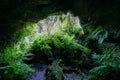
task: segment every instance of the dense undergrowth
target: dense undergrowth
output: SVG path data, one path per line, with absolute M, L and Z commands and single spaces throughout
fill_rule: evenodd
M 69 24 L 65 24 L 65 26 L 59 30 L 55 31 L 55 33 L 51 35 L 43 35 L 39 36 L 35 34 L 35 24 L 33 23 L 27 23 L 24 28 L 19 31 L 18 30 L 15 34 L 16 41 L 7 46 L 1 53 L 0 58 L 1 62 L 0 64 L 2 65 L 0 68 L 2 74 L 0 74 L 0 79 L 5 80 L 24 80 L 29 72 L 34 72 L 34 70 L 29 67 L 27 63 L 37 62 L 41 62 L 41 61 L 47 64 L 52 64 L 50 68 L 51 72 L 52 73 L 48 72 L 47 75 L 49 75 L 54 74 L 55 76 L 55 80 L 63 80 L 63 72 L 64 66 L 68 66 L 77 67 L 78 71 L 83 69 L 87 69 L 88 74 L 85 74 L 88 76 L 88 80 L 119 80 L 120 78 L 120 60 L 119 62 L 120 56 L 120 47 L 118 43 L 116 42 L 111 42 L 110 38 L 117 39 L 119 39 L 120 35 L 119 36 L 119 31 L 114 33 L 113 32 L 113 36 L 110 36 L 111 33 L 105 29 L 101 26 L 95 27 L 89 24 L 83 27 L 84 33 L 85 34 L 81 33 L 80 34 L 81 30 L 77 29 L 76 25 Z M 55 73 L 54 69 L 55 70 L 57 71 Z M 30 36 L 34 36 L 33 38 Z M 49 78 L 46 80 L 50 80 Z
M 34 29 L 35 25 L 36 24 L 32 23 L 28 22 L 30 23 L 26 23 L 23 29 L 20 30 L 16 32 L 14 36 L 16 39 L 16 41 L 5 47 L 4 51 L 0 51 L 2 52 L 1 55 L 1 65 L 2 67 L 0 69 L 3 70 L 4 73 L 1 74 L 4 80 L 8 80 L 19 79 L 21 80 L 22 79 L 20 78 L 25 79 L 27 73 L 29 72 L 33 72 L 34 70 L 31 69 L 28 65 L 23 62 L 24 59 L 29 59 L 25 56 L 29 56 L 32 54 L 27 53 L 31 48 L 32 43 L 31 45 L 32 39 L 30 42 L 30 39 L 29 41 L 27 37 L 33 36 Z

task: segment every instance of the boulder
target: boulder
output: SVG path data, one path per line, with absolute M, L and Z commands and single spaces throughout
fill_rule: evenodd
M 37 23 L 38 32 L 41 33 L 47 34 L 51 35 L 49 34 L 54 34 L 55 32 L 61 28 L 65 27 L 66 25 L 70 25 L 69 29 L 70 28 L 74 28 L 75 27 L 79 29 L 82 34 L 83 32 L 83 30 L 80 24 L 80 20 L 79 17 L 76 17 L 71 14 L 72 13 L 66 13 L 68 14 L 57 15 L 49 16 L 45 19 L 41 20 Z

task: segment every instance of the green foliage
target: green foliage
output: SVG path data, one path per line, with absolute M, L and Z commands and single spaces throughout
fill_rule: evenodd
M 45 57 L 43 58 L 48 57 L 46 58 L 51 57 L 56 57 L 63 60 L 64 63 L 68 63 L 72 62 L 76 64 L 80 64 L 83 62 L 81 61 L 86 59 L 83 59 L 86 58 L 88 58 L 84 55 L 89 55 L 86 53 L 90 53 L 90 50 L 84 46 L 79 43 L 75 38 L 74 36 L 75 36 L 74 32 L 73 34 L 69 34 L 69 32 L 66 32 L 60 29 L 61 30 L 57 30 L 54 34 L 50 35 L 43 35 L 39 37 L 39 38 L 34 41 L 31 52 L 36 55 L 35 59 L 38 58 L 39 58 L 40 61 L 41 57 Z M 66 30 L 70 28 L 71 27 L 67 27 Z M 85 57 L 83 58 L 82 57 L 83 57 Z
M 120 78 L 118 77 L 120 72 L 119 69 L 120 71 L 119 59 L 120 53 L 119 55 L 120 50 L 119 52 L 120 49 L 118 45 L 117 48 L 115 45 L 116 41 L 115 43 L 111 43 L 107 42 L 108 36 L 109 38 L 108 34 L 109 32 L 105 29 L 100 26 L 98 27 L 94 27 L 90 25 L 88 25 L 84 27 L 86 32 L 85 31 L 85 35 L 83 39 L 83 43 L 81 44 L 88 46 L 91 50 L 92 48 L 92 53 L 94 53 L 90 55 L 93 57 L 89 60 L 93 60 L 93 63 L 89 63 L 92 64 L 94 67 L 89 72 L 88 79 L 91 80 L 109 80 L 107 79 L 112 80 L 119 80 Z M 119 35 L 119 31 L 117 34 L 116 32 L 116 37 L 118 33 Z M 113 37 L 112 35 L 110 38 Z
M 12 44 L 6 47 L 3 53 L 5 54 L 2 55 L 2 59 L 4 63 L 6 63 L 10 64 L 16 61 L 17 60 L 22 60 L 25 54 L 26 55 L 27 55 L 29 50 L 31 49 L 31 43 L 29 42 L 24 38 L 24 40 L 22 40 L 19 42 L 15 44 L 15 43 Z
M 116 32 L 114 36 L 114 38 L 119 38 L 120 36 L 120 30 L 116 31 Z
M 31 36 L 33 36 L 34 39 L 35 37 L 34 36 L 35 24 L 30 22 L 26 23 L 26 24 L 23 29 L 19 30 L 15 32 L 14 36 L 16 40 L 15 42 L 11 43 L 11 44 L 6 46 L 6 48 L 5 48 L 3 53 L 4 53 L 2 57 L 3 58 L 3 62 L 8 63 L 12 63 L 16 61 L 17 60 L 22 60 L 23 55 L 25 55 L 30 49 L 32 45 L 32 43 L 35 39 L 32 40 Z
M 22 27 L 24 28 L 17 30 L 14 34 L 15 41 L 17 41 L 17 42 L 29 35 L 30 36 L 34 34 L 34 31 L 36 27 L 36 24 L 33 22 L 26 22 Z
M 99 26 L 95 28 L 94 27 L 90 25 L 88 25 L 84 26 L 84 27 L 86 31 L 86 33 L 84 43 L 87 45 L 91 39 L 97 40 L 98 45 L 99 44 L 102 44 L 104 41 L 108 36 L 108 31 L 103 28 L 104 27 Z
M 47 73 L 47 80 L 54 80 L 52 79 L 59 80 L 63 80 L 64 78 L 63 70 L 62 67 L 58 66 L 61 64 L 59 64 L 59 60 L 56 60 L 56 62 L 55 60 L 49 68 L 49 71 Z M 53 76 L 54 76 L 54 77 L 53 78 Z
M 38 56 L 43 56 L 41 55 L 49 56 L 49 58 L 52 54 L 50 45 L 51 41 L 49 37 L 46 35 L 42 35 L 44 36 L 41 36 L 37 39 L 35 40 L 32 46 L 32 47 L 31 51 L 34 52 L 35 55 Z
M 32 69 L 26 64 L 20 61 L 17 61 L 15 62 L 10 65 L 8 65 L 10 66 L 5 68 L 4 77 L 5 80 L 7 79 L 8 80 L 14 80 L 12 79 L 16 80 L 14 79 L 22 80 L 26 80 L 27 73 L 32 72 L 34 72 L 34 70 Z M 7 76 L 7 77 L 6 78 L 6 76 Z
M 63 24 L 65 24 L 63 28 L 62 29 L 63 31 L 69 33 L 67 34 L 73 35 L 77 34 L 82 35 L 83 33 L 82 28 L 79 28 L 81 27 L 76 24 L 74 24 L 70 23 L 69 18 L 68 21 L 65 23 Z
M 23 29 L 16 32 L 14 36 L 16 40 L 16 41 L 12 43 L 9 45 L 7 45 L 3 52 L 1 56 L 0 56 L 2 64 L 3 63 L 7 65 L 5 66 L 3 66 L 0 68 L 5 70 L 4 76 L 9 76 L 4 79 L 9 79 L 11 80 L 19 77 L 21 80 L 21 78 L 25 78 L 25 73 L 26 74 L 32 71 L 33 71 L 28 65 L 23 62 L 23 60 L 27 60 L 31 59 L 31 58 L 33 55 L 27 52 L 31 49 L 32 43 L 35 40 L 30 37 L 34 35 L 35 24 L 30 23 L 26 23 L 26 25 Z M 21 37 L 18 39 L 16 38 Z M 20 77 L 23 76 L 24 76 L 24 77 Z
M 90 73 L 88 77 L 89 80 L 119 80 L 120 78 L 120 68 L 115 67 L 108 65 L 103 65 L 96 67 L 91 70 L 90 69 Z
M 48 35 L 43 34 L 37 35 L 37 33 L 35 30 L 35 24 L 30 22 L 26 23 L 24 26 L 24 28 L 18 31 L 14 34 L 14 38 L 17 40 L 12 44 L 6 47 L 3 53 L 5 53 L 0 55 L 0 61 L 6 65 L 1 67 L 0 68 L 5 70 L 4 75 L 4 77 L 9 76 L 5 79 L 10 79 L 10 80 L 18 78 L 22 76 L 24 76 L 21 78 L 25 79 L 27 73 L 32 72 L 34 71 L 26 64 L 25 64 L 23 60 L 31 60 L 32 58 L 39 62 L 43 59 L 43 61 L 47 60 L 48 61 L 51 57 L 53 62 L 54 58 L 55 59 L 59 59 L 53 63 L 50 67 L 50 74 L 49 72 L 46 74 L 54 75 L 56 80 L 62 80 L 63 78 L 62 66 L 69 65 L 77 67 L 80 66 L 84 66 L 86 67 L 90 65 L 94 65 L 88 69 L 90 69 L 88 77 L 89 80 L 104 80 L 108 79 L 111 80 L 111 76 L 112 76 L 114 80 L 117 80 L 117 75 L 119 75 L 120 71 L 119 72 L 120 67 L 119 63 L 120 63 L 119 59 L 120 54 L 119 47 L 112 46 L 114 47 L 112 48 L 104 43 L 104 42 L 108 37 L 108 31 L 100 26 L 96 28 L 90 25 L 88 25 L 84 27 L 86 32 L 84 36 L 82 36 L 84 33 L 82 29 L 83 28 L 80 28 L 79 24 L 75 24 L 75 22 L 71 23 L 69 15 L 68 17 L 62 19 L 63 23 L 63 27 L 57 30 L 52 34 Z M 114 38 L 120 38 L 119 37 L 119 32 L 114 36 Z M 76 37 L 77 37 L 81 36 L 81 38 L 82 39 L 76 39 Z M 99 53 L 99 50 L 101 50 L 101 53 Z
M 105 77 L 108 77 L 110 73 L 110 70 L 111 68 L 107 66 L 98 66 L 100 67 L 96 67 L 91 70 L 90 71 L 90 75 L 88 77 L 89 80 L 106 80 L 107 78 Z
M 56 32 L 53 36 L 52 40 L 54 45 L 58 48 L 60 48 L 70 45 L 74 38 L 74 36 L 70 36 L 66 33 L 62 32 L 58 31 L 60 32 Z
M 81 56 L 84 55 L 88 55 L 85 53 L 89 53 L 90 51 L 89 49 L 84 46 L 80 44 L 79 40 L 76 40 L 75 37 L 77 37 L 79 35 L 83 35 L 83 30 L 79 23 L 79 19 L 77 18 L 72 18 L 76 20 L 70 20 L 72 19 L 71 15 L 73 15 L 69 13 L 65 16 L 66 15 L 60 16 L 60 19 L 62 19 L 62 27 L 59 28 L 54 31 L 54 33 L 49 35 L 41 34 L 41 36 L 34 41 L 31 52 L 36 55 L 35 59 L 40 58 L 37 60 L 40 60 L 42 56 L 43 58 L 48 57 L 46 58 L 51 57 L 53 57 L 58 58 L 63 60 L 63 62 L 67 63 L 72 62 L 78 64 L 80 64 L 81 63 L 83 58 L 81 57 L 87 57 L 85 56 Z
M 110 7 L 110 9 L 114 10 L 113 13 L 111 10 L 106 13 L 114 14 L 116 14 L 109 17 L 110 16 L 106 17 L 107 16 L 103 13 L 102 9 L 106 11 L 107 8 L 109 8 L 104 5 L 97 5 L 93 10 L 92 8 L 92 14 L 88 13 L 84 15 L 84 12 L 89 11 L 86 6 L 86 5 L 82 5 L 86 8 L 84 8 L 80 6 L 84 3 L 86 4 L 86 1 L 79 0 L 76 2 L 70 1 L 68 2 L 51 0 L 36 0 L 32 1 L 32 0 L 27 1 L 21 0 L 11 0 L 13 1 L 7 0 L 1 0 L 0 4 L 2 4 L 0 9 L 1 9 L 3 21 L 2 21 L 5 31 L 3 34 L 5 33 L 6 34 L 11 35 L 15 30 L 20 28 L 12 37 L 14 38 L 14 42 L 12 44 L 8 45 L 4 48 L 4 51 L 0 52 L 0 63 L 3 63 L 7 66 L 4 66 L 0 67 L 0 69 L 4 69 L 5 71 L 5 78 L 11 80 L 15 80 L 19 78 L 23 78 L 20 76 L 26 76 L 24 75 L 30 71 L 31 71 L 28 65 L 27 65 L 22 61 L 25 59 L 29 59 L 28 56 L 33 56 L 32 53 L 27 53 L 33 51 L 34 55 L 38 56 L 38 58 L 42 54 L 43 54 L 48 57 L 52 57 L 50 56 L 56 57 L 62 59 L 63 62 L 67 62 L 74 65 L 74 63 L 80 64 L 84 62 L 88 63 L 90 62 L 86 62 L 91 59 L 91 56 L 86 53 L 90 53 L 90 50 L 85 46 L 87 46 L 94 52 L 96 52 L 93 59 L 96 67 L 91 70 L 89 79 L 92 80 L 120 80 L 116 78 L 118 77 L 119 78 L 120 69 L 119 60 L 120 52 L 118 48 L 117 49 L 115 48 L 111 49 L 110 47 L 105 48 L 103 44 L 108 35 L 108 31 L 107 31 L 100 26 L 101 27 L 94 28 L 93 26 L 89 26 L 85 27 L 85 28 L 88 33 L 83 36 L 84 37 L 83 41 L 84 40 L 82 44 L 77 40 L 75 38 L 82 34 L 83 34 L 81 30 L 83 30 L 78 28 L 78 25 L 71 23 L 69 18 L 66 18 L 65 21 L 64 28 L 61 30 L 64 32 L 58 32 L 51 36 L 44 36 L 46 35 L 39 37 L 34 43 L 34 39 L 30 38 L 32 37 L 34 33 L 34 28 L 35 24 L 30 22 L 26 23 L 28 21 L 35 21 L 39 19 L 40 18 L 44 17 L 48 14 L 56 11 L 57 9 L 56 3 L 61 4 L 63 5 L 59 6 L 65 8 L 65 4 L 68 7 L 64 9 L 66 10 L 66 9 L 70 7 L 71 8 L 70 4 L 74 4 L 74 7 L 77 7 L 76 10 L 78 14 L 79 12 L 86 17 L 94 20 L 93 18 L 97 19 L 97 22 L 103 22 L 107 20 L 105 19 L 106 18 L 110 18 L 111 18 L 110 22 L 116 22 L 112 24 L 114 25 L 117 22 L 119 17 L 115 17 L 119 14 L 116 10 L 119 11 L 116 6 L 114 6 L 115 3 L 111 0 L 110 4 L 113 3 L 113 6 Z M 56 76 L 57 80 L 61 80 L 63 78 L 60 78 L 62 72 L 57 62 L 57 65 L 54 65 L 56 71 L 58 71 L 57 73 L 53 71 Z M 119 40 L 120 35 L 120 31 L 117 32 L 119 33 L 115 33 L 114 38 L 116 41 Z M 90 0 L 87 4 L 93 8 L 95 5 L 91 6 L 91 2 Z M 99 19 L 101 15 L 105 15 L 103 19 L 99 20 Z M 95 50 L 99 51 L 99 49 L 103 51 L 101 52 L 103 53 L 99 54 Z M 98 8 L 98 13 L 100 14 L 96 14 L 96 12 L 95 8 Z M 94 3 L 102 3 L 104 2 L 98 1 Z M 21 30 L 20 26 L 24 24 L 24 26 Z M 6 42 L 3 40 L 4 41 L 0 40 L 0 43 Z M 6 26 L 8 26 L 8 28 L 6 31 Z M 101 9 L 100 6 L 104 6 Z M 56 4 L 52 4 L 52 1 L 54 3 Z M 114 17 L 116 20 L 112 19 Z M 33 42 L 33 46 L 32 47 L 32 41 Z M 60 75 L 58 75 L 59 73 L 60 71 Z M 77 2 L 80 2 L 80 4 L 78 3 Z M 51 69 L 54 70 L 54 68 Z M 9 29 L 11 28 L 12 30 Z M 102 46 L 99 45 L 101 44 Z M 91 46 L 90 48 L 89 45 Z
M 120 62 L 119 60 L 120 58 L 119 59 L 120 54 L 119 47 L 113 47 L 111 48 L 107 48 L 103 49 L 103 54 L 100 55 L 94 54 L 93 57 L 94 58 L 96 63 L 99 64 L 105 65 L 103 64 L 107 65 L 116 66 L 120 66 L 119 64 Z
M 4 52 L 4 55 L 2 56 L 4 63 L 12 63 L 18 59 L 21 59 L 21 53 L 20 55 L 21 51 L 20 48 L 15 47 L 17 46 L 10 46 L 12 47 L 7 47 Z
M 104 51 L 103 54 L 100 55 L 94 54 L 93 57 L 95 61 L 95 65 L 96 64 L 100 66 L 94 68 L 91 70 L 90 71 L 90 75 L 88 76 L 89 80 L 106 80 L 107 79 L 112 80 L 116 80 L 120 79 L 120 77 L 117 76 L 120 74 L 120 70 L 119 72 L 120 68 L 120 63 L 119 58 L 120 60 L 119 55 L 120 57 L 120 52 L 118 47 L 114 47 L 112 48 L 107 48 L 102 51 Z
M 2 58 L 2 63 L 5 63 L 7 66 L 0 67 L 5 70 L 4 76 L 8 76 L 4 78 L 8 80 L 10 80 L 18 78 L 21 80 L 21 79 L 25 79 L 26 76 L 24 76 L 28 73 L 33 71 L 28 65 L 23 62 L 24 59 L 29 59 L 27 57 L 29 56 L 23 56 L 27 54 L 23 53 L 26 51 L 27 53 L 27 48 L 24 49 L 24 50 L 20 48 L 20 45 L 14 45 L 12 46 L 6 47 L 6 48 L 3 55 L 1 56 Z M 24 77 L 21 77 L 22 76 Z
M 96 27 L 89 24 L 88 24 L 83 27 L 84 29 L 85 34 L 82 39 L 82 45 L 86 46 L 91 49 L 92 53 L 101 54 L 102 54 L 102 50 L 103 52 L 102 48 L 106 46 L 105 41 L 108 39 L 108 31 L 104 28 L 101 26 Z M 103 45 L 104 43 L 105 45 Z

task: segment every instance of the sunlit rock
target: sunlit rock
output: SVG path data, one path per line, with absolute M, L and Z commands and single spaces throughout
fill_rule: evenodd
M 74 17 L 72 14 L 68 13 L 67 14 L 57 15 L 49 16 L 45 19 L 41 20 L 37 23 L 38 31 L 38 33 L 46 34 L 50 34 L 48 35 L 53 34 L 55 34 L 53 33 L 60 29 L 67 26 L 71 26 L 68 28 L 72 28 L 77 27 L 75 28 L 79 29 L 80 33 L 83 34 L 83 30 L 80 24 L 80 21 L 78 17 Z

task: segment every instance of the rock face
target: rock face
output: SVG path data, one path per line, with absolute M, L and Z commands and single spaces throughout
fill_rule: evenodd
M 52 34 L 59 29 L 63 27 L 64 27 L 69 24 L 73 26 L 70 27 L 78 27 L 76 28 L 81 29 L 79 30 L 83 33 L 82 27 L 81 27 L 79 18 L 78 17 L 74 17 L 72 14 L 68 13 L 67 14 L 59 15 L 50 16 L 45 19 L 40 21 L 37 23 L 38 31 L 39 33 Z

